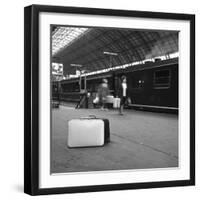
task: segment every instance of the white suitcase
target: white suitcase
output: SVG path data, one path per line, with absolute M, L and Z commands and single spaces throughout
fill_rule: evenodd
M 68 122 L 68 147 L 84 147 L 99 146 L 103 146 L 104 144 L 109 142 L 110 138 L 109 125 L 109 121 L 106 119 L 100 119 L 92 117 L 86 117 L 88 118 L 73 119 Z
M 106 98 L 106 103 L 108 103 L 113 104 L 114 100 L 114 96 L 110 95 L 109 94 Z
M 120 98 L 114 98 L 113 104 L 113 108 L 119 108 L 120 106 Z

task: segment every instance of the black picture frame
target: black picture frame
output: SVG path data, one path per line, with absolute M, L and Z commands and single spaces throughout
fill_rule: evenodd
M 129 11 L 123 10 L 100 9 L 92 8 L 70 7 L 39 5 L 32 5 L 24 8 L 24 14 L 24 192 L 31 195 L 41 195 L 52 194 L 67 193 L 90 192 L 133 189 L 152 188 L 165 187 L 180 186 L 195 185 L 195 15 L 187 14 L 164 13 L 158 12 Z M 166 181 L 156 182 L 134 183 L 118 184 L 98 185 L 74 187 L 39 188 L 39 83 L 39 15 L 41 12 L 58 13 L 85 14 L 117 17 L 115 16 L 149 18 L 158 19 L 183 20 L 189 21 L 190 25 L 190 154 L 190 177 L 188 180 Z

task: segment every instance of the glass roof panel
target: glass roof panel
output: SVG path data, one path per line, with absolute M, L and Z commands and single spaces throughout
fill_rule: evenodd
M 52 36 L 52 54 L 54 55 L 64 48 L 68 46 L 74 41 L 83 35 L 88 29 L 89 28 L 85 28 L 69 27 L 58 27 L 53 31 Z

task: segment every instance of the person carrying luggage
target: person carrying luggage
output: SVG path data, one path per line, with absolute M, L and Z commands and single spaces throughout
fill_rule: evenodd
M 99 104 L 100 102 L 101 108 L 102 110 L 106 109 L 106 99 L 109 94 L 108 81 L 107 79 L 103 79 L 102 82 L 99 87 L 98 90 Z

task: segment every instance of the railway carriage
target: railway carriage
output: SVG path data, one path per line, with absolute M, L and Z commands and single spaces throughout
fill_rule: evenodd
M 110 92 L 113 96 L 116 96 L 117 82 L 122 75 L 124 75 L 127 77 L 128 91 L 128 96 L 131 100 L 128 105 L 129 108 L 156 111 L 173 112 L 178 113 L 178 58 L 173 59 L 163 60 L 156 60 L 153 62 L 147 62 L 143 64 L 136 65 L 128 67 L 124 69 L 111 70 L 107 72 L 93 75 L 89 75 L 86 77 L 87 81 L 82 80 L 81 85 L 86 89 L 87 93 L 90 93 L 92 98 L 94 98 L 96 93 L 97 93 L 97 89 L 103 78 L 107 78 L 109 86 Z M 57 96 L 53 93 L 55 92 L 59 93 L 60 101 L 71 102 L 78 102 L 80 99 L 80 82 L 79 78 L 71 78 L 73 79 L 64 80 L 52 84 L 54 88 L 57 83 L 58 90 L 52 92 L 53 96 Z

